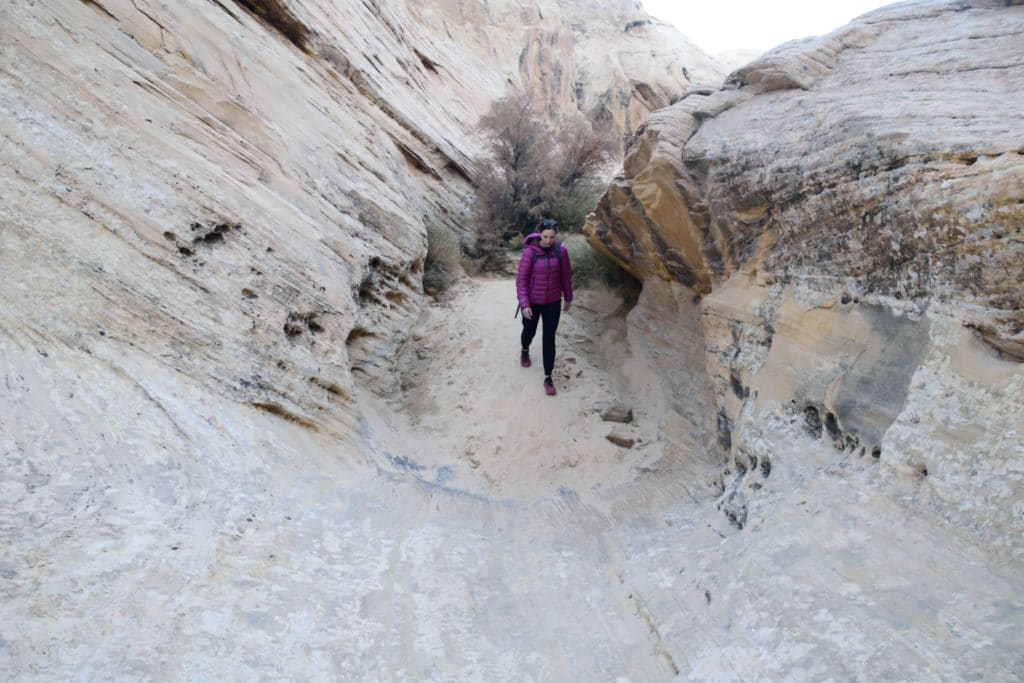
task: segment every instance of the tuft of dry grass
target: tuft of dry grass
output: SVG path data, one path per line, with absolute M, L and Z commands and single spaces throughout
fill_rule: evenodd
M 573 287 L 585 285 L 588 281 L 599 281 L 610 287 L 620 291 L 625 301 L 631 305 L 636 302 L 642 285 L 607 256 L 593 248 L 581 234 L 565 235 L 563 243 L 568 251 L 572 268 Z

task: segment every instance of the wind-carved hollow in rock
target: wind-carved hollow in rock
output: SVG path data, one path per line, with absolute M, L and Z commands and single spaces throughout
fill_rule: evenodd
M 192 241 L 193 244 L 213 244 L 225 242 L 225 235 L 233 229 L 238 230 L 242 228 L 239 224 L 231 225 L 227 223 L 223 222 L 205 226 L 198 222 L 194 222 L 190 225 L 190 229 L 193 234 Z
M 748 452 L 742 447 L 737 447 L 720 477 L 721 487 L 717 507 L 726 517 L 730 524 L 738 530 L 744 529 L 748 521 L 751 502 L 764 487 L 766 481 L 770 475 L 772 466 L 770 458 L 767 454 L 759 456 Z
M 745 399 L 749 397 L 750 393 L 749 387 L 744 386 L 736 370 L 734 368 L 730 373 L 730 386 L 735 396 L 740 399 Z
M 355 290 L 355 297 L 362 308 L 400 306 L 407 304 L 410 300 L 410 295 L 416 293 L 415 275 L 423 268 L 420 260 L 415 261 L 407 268 L 388 263 L 378 255 L 368 261 L 366 271 Z
M 738 452 L 733 459 L 735 474 L 728 468 L 724 470 L 722 475 L 723 491 L 716 507 L 723 513 L 731 525 L 738 530 L 742 530 L 747 522 L 749 510 L 748 505 L 748 491 L 744 489 L 743 484 L 749 471 L 749 462 L 745 462 L 746 456 L 743 452 Z M 750 487 L 756 493 L 760 486 Z M 732 478 L 726 484 L 726 477 Z
M 816 406 L 809 405 L 804 408 L 804 419 L 805 417 L 804 427 L 808 434 L 815 439 L 820 439 L 822 434 L 822 423 L 819 410 Z
M 231 223 L 223 221 L 211 222 L 204 224 L 198 221 L 194 221 L 190 224 L 187 238 L 181 238 L 174 231 L 164 231 L 163 237 L 174 244 L 179 254 L 184 257 L 190 257 L 195 255 L 197 249 L 201 247 L 218 245 L 224 243 L 228 234 L 233 231 L 240 231 L 243 227 L 238 223 Z
M 827 434 L 833 446 L 838 450 L 843 450 L 844 446 L 843 435 L 835 415 L 835 414 L 828 410 L 825 415 L 824 426 Z
M 420 51 L 414 49 L 414 53 L 424 68 L 429 72 L 434 74 L 438 74 L 438 64 L 433 60 L 425 55 Z
M 423 260 L 421 256 L 406 263 L 377 254 L 367 260 L 359 279 L 353 279 L 352 292 L 356 316 L 346 340 L 350 370 L 359 373 L 360 382 L 375 391 L 389 391 L 396 377 L 388 369 L 393 356 L 405 338 L 404 330 L 408 329 L 408 325 L 397 321 L 411 321 L 423 296 L 419 276 L 423 269 Z
M 345 344 L 350 346 L 362 339 L 372 338 L 377 336 L 375 333 L 360 326 L 356 326 L 348 333 Z
M 379 338 L 378 333 L 357 324 L 350 331 L 346 337 L 345 344 L 349 354 L 350 369 L 354 372 L 358 372 L 364 375 L 369 374 L 367 365 L 374 353 L 375 343 Z
M 442 178 L 421 155 L 414 150 L 409 144 L 393 139 L 394 143 L 409 166 L 417 171 L 431 176 L 439 180 Z
M 738 530 L 743 530 L 748 518 L 748 507 L 746 503 L 737 492 L 732 492 L 726 500 L 719 504 L 719 508 L 725 515 L 729 522 Z
M 738 451 L 734 459 L 734 465 L 736 468 L 738 476 L 742 477 L 746 475 L 748 471 L 748 464 L 742 458 L 746 456 L 741 452 L 743 451 Z
M 319 318 L 320 314 L 314 311 L 308 312 L 290 312 L 283 326 L 284 334 L 291 339 L 306 333 L 313 335 L 323 332 L 325 329 L 321 323 Z
M 311 431 L 315 432 L 319 431 L 319 426 L 314 422 L 286 408 L 279 403 L 266 401 L 260 402 L 250 402 L 249 405 L 257 409 L 271 414 Z
M 320 377 L 313 376 L 309 378 L 309 382 L 314 385 L 319 387 L 332 397 L 347 403 L 352 400 L 351 394 L 339 383 L 327 380 Z

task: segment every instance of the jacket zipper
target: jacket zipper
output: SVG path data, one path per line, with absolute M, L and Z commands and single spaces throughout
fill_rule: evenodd
M 544 293 L 545 291 L 545 299 L 547 294 L 550 290 L 550 272 L 551 274 L 550 261 L 551 255 L 555 254 L 553 247 L 551 251 L 546 257 L 546 267 L 547 265 L 546 279 Z M 551 303 L 550 301 L 545 303 Z

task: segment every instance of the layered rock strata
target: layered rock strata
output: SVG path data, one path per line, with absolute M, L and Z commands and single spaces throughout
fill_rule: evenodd
M 914 495 L 956 539 L 1017 568 L 1024 557 L 1024 409 L 1020 400 L 1024 386 L 1024 105 L 1024 5 L 1018 2 L 909 2 L 871 13 L 822 38 L 786 43 L 732 74 L 722 88 L 697 90 L 649 118 L 587 228 L 591 241 L 645 282 L 632 335 L 661 344 L 675 321 L 650 330 L 651 313 L 670 298 L 689 331 L 678 339 L 678 357 L 689 359 L 691 377 L 662 373 L 666 392 L 687 397 L 677 420 L 721 456 L 723 464 L 719 507 L 738 530 L 765 516 L 765 473 L 805 451 L 807 440 L 833 452 L 832 460 L 878 470 L 857 485 L 907 501 L 901 482 L 913 482 Z M 693 339 L 703 348 L 704 358 L 694 363 Z M 664 368 L 677 365 L 662 353 Z
M 695 84 L 718 84 L 725 74 L 719 63 L 681 36 L 674 28 L 645 14 L 637 2 L 559 2 L 550 0 L 469 2 L 444 0 L 410 6 L 410 11 L 437 35 L 444 35 L 455 44 L 452 55 L 463 55 L 454 69 L 496 80 L 490 86 L 501 89 L 503 71 L 487 70 L 487 64 L 499 63 L 518 75 L 514 83 L 555 118 L 579 111 L 590 120 L 611 122 L 627 139 L 652 111 L 668 106 Z
M 4 40 L 4 268 L 8 282 L 36 294 L 32 301 L 7 288 L 4 329 L 17 336 L 32 329 L 33 344 L 114 352 L 125 343 L 227 398 L 337 434 L 349 432 L 356 416 L 350 400 L 356 377 L 379 391 L 390 388 L 394 352 L 420 308 L 426 224 L 445 225 L 469 239 L 467 215 L 480 141 L 467 134 L 490 103 L 520 81 L 537 88 L 551 69 L 562 69 L 567 89 L 543 94 L 554 108 L 592 108 L 597 94 L 581 73 L 588 36 L 632 51 L 649 20 L 631 2 L 615 3 L 596 18 L 611 23 L 589 32 L 581 27 L 586 7 L 563 11 L 557 2 L 516 9 L 512 3 L 442 4 L 432 8 L 395 2 L 343 6 L 270 0 L 173 6 L 119 1 L 53 2 L 3 7 Z M 618 74 L 606 116 L 622 121 L 647 111 L 632 104 L 635 87 L 659 92 L 645 107 L 664 105 L 690 82 L 680 74 L 643 73 L 613 48 L 594 61 Z M 715 75 L 712 60 L 691 49 L 697 72 Z M 477 27 L 480 12 L 502 23 Z M 48 263 L 50 268 L 24 269 L 25 262 Z M 454 42 L 449 34 L 477 39 Z
M 1024 523 L 1024 188 L 1024 7 L 1020 2 L 907 2 L 866 15 L 828 36 L 783 45 L 732 74 L 721 89 L 699 89 L 649 118 L 587 228 L 592 242 L 645 282 L 629 331 L 634 347 L 644 349 L 677 416 L 662 425 L 662 438 L 683 450 L 702 443 L 704 456 L 689 458 L 690 473 L 722 520 L 717 543 L 693 529 L 666 531 L 661 558 L 639 561 L 627 576 L 649 606 L 663 642 L 689 643 L 674 650 L 674 664 L 691 678 L 746 679 L 774 672 L 785 678 L 1013 678 L 1019 669 Z M 678 575 L 645 576 L 651 563 L 681 565 Z M 689 627 L 679 614 L 702 614 L 700 628 Z M 717 474 L 701 464 L 718 460 Z
M 535 497 L 499 497 L 465 464 L 422 432 L 389 438 L 402 417 L 360 406 L 363 386 L 386 392 L 394 355 L 421 308 L 420 273 L 429 221 L 461 230 L 477 157 L 470 128 L 491 100 L 517 81 L 551 97 L 551 110 L 578 109 L 628 124 L 698 77 L 699 65 L 649 80 L 636 43 L 619 50 L 611 36 L 648 41 L 656 32 L 633 5 L 363 2 L 36 0 L 0 5 L 0 194 L 0 357 L 3 393 L 0 397 L 0 668 L 14 680 L 239 678 L 477 680 L 847 678 L 1008 678 L 1021 669 L 1019 538 L 1020 365 L 994 356 L 986 341 L 1012 342 L 986 293 L 969 309 L 952 275 L 948 302 L 909 298 L 883 277 L 879 291 L 839 290 L 825 268 L 779 255 L 768 238 L 751 240 L 759 257 L 705 255 L 700 231 L 686 232 L 668 261 L 646 259 L 674 279 L 649 278 L 633 324 L 631 380 L 657 374 L 666 392 L 636 386 L 635 448 L 604 455 L 615 484 L 583 477 L 593 453 L 531 453 L 536 466 L 525 474 L 512 445 L 564 439 L 591 429 L 567 373 L 555 425 L 517 442 L 523 421 L 472 425 L 499 445 L 481 467 L 515 476 Z M 737 92 L 803 82 L 807 91 L 775 90 L 748 99 L 815 94 L 801 69 L 764 68 L 724 95 L 707 94 L 709 126 Z M 500 413 L 508 395 L 471 395 L 459 370 L 464 341 L 455 334 L 441 343 L 454 367 L 439 393 Z M 956 3 L 973 34 L 1011 41 L 1020 14 Z M 912 44 L 932 21 L 957 41 L 946 12 L 911 5 L 896 45 Z M 569 60 L 568 34 L 601 45 L 600 57 L 571 53 L 591 76 L 552 77 Z M 485 29 L 453 19 L 481 13 L 517 23 Z M 1018 71 L 1006 63 L 992 81 L 1014 96 Z M 475 325 L 470 343 L 495 343 L 497 325 Z M 661 402 L 678 417 L 659 424 L 663 439 L 648 438 Z M 621 349 L 590 329 L 577 346 Z M 673 200 L 695 226 L 712 213 Z M 607 30 L 585 25 L 587 12 L 615 18 Z M 744 203 L 739 216 L 756 225 L 759 205 Z M 754 108 L 750 128 L 778 120 Z M 879 14 L 873 33 L 898 24 Z M 752 269 L 776 255 L 780 270 Z M 523 390 L 520 410 L 537 407 Z M 992 166 L 982 154 L 968 169 Z
M 466 658 L 437 656 L 434 638 L 462 627 L 460 599 L 494 573 L 486 563 L 465 573 L 466 586 L 421 611 L 413 605 L 429 592 L 403 591 L 424 633 L 406 630 L 408 648 L 389 643 L 389 598 L 374 606 L 369 585 L 402 572 L 388 556 L 407 554 L 413 587 L 438 581 L 442 571 L 428 550 L 436 544 L 453 548 L 450 579 L 471 547 L 445 540 L 449 523 L 490 505 L 410 472 L 376 448 L 357 396 L 364 390 L 391 391 L 395 356 L 422 307 L 426 225 L 444 225 L 465 237 L 479 147 L 473 126 L 490 103 L 526 76 L 539 82 L 575 37 L 569 13 L 486 30 L 507 40 L 499 53 L 452 38 L 475 31 L 475 8 L 512 8 L 512 3 L 448 4 L 445 25 L 428 21 L 423 3 L 256 0 L 40 0 L 0 3 L 0 546 L 0 666 L 5 678 L 347 678 L 357 671 L 429 678 L 433 669 L 462 678 L 501 662 L 505 645 L 468 647 Z M 626 66 L 607 108 L 611 118 L 625 122 L 639 74 Z M 667 103 L 687 80 L 680 69 L 649 85 L 658 95 L 647 108 Z M 632 2 L 620 2 L 622 19 L 600 34 L 635 40 L 626 23 L 647 20 Z M 451 500 L 455 511 L 429 521 L 436 494 Z M 470 525 L 483 546 L 491 544 L 485 521 Z M 397 485 L 411 509 L 392 506 Z M 524 556 L 538 538 L 526 524 Z M 609 39 L 601 56 L 620 54 Z M 384 564 L 369 559 L 377 546 Z M 535 611 L 524 608 L 523 629 Z M 582 80 L 566 68 L 567 83 Z

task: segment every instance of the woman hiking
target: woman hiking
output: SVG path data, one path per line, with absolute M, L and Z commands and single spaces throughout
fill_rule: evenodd
M 559 323 L 561 303 L 564 296 L 564 311 L 569 312 L 573 296 L 571 281 L 571 269 L 568 252 L 563 245 L 555 241 L 557 233 L 557 223 L 551 219 L 544 219 L 541 224 L 541 231 L 527 236 L 524 240 L 525 247 L 520 262 L 516 282 L 519 305 L 523 315 L 521 341 L 521 364 L 523 368 L 531 366 L 529 347 L 536 333 L 539 322 L 543 321 L 542 346 L 545 392 L 549 395 L 557 394 L 552 379 L 555 354 L 555 333 Z

